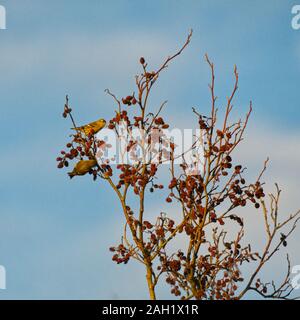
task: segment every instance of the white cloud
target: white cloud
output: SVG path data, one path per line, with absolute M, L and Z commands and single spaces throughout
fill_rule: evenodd
M 43 37 L 37 37 L 28 41 L 23 40 L 6 43 L 1 50 L 1 57 L 0 68 L 3 73 L 16 80 L 20 77 L 42 75 L 45 71 L 54 72 L 60 75 L 74 75 L 85 77 L 99 75 L 104 79 L 108 77 L 116 78 L 134 74 L 138 67 L 138 63 L 139 57 L 143 55 L 151 57 L 151 61 L 155 63 L 165 57 L 162 53 L 168 53 L 175 47 L 169 41 L 159 34 L 150 34 L 149 36 L 139 33 L 122 33 L 101 34 L 99 36 L 82 34 L 64 34 L 49 38 Z

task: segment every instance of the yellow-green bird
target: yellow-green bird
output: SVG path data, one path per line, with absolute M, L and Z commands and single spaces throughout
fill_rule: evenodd
M 69 175 L 71 179 L 75 176 L 82 176 L 89 172 L 91 169 L 97 165 L 97 161 L 94 159 L 90 160 L 80 160 L 75 166 L 72 172 L 69 172 L 68 175 Z
M 72 128 L 70 129 L 77 130 L 78 130 L 82 132 L 87 136 L 88 136 L 91 134 L 95 134 L 105 127 L 106 123 L 107 122 L 103 119 L 100 119 L 98 120 L 85 125 L 76 128 Z

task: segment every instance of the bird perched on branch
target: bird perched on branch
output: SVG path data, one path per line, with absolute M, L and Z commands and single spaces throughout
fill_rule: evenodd
M 87 136 L 89 136 L 91 134 L 95 134 L 105 127 L 106 123 L 107 122 L 103 119 L 100 119 L 98 120 L 85 125 L 75 128 L 70 128 L 73 130 L 77 130 L 82 132 Z
M 89 172 L 91 169 L 97 165 L 97 161 L 94 159 L 90 160 L 80 160 L 75 166 L 72 172 L 69 172 L 68 175 L 69 175 L 71 179 L 75 176 L 82 176 Z

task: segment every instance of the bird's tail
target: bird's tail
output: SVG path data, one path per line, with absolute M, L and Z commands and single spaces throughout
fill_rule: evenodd
M 73 172 L 69 172 L 68 174 L 71 180 L 75 175 Z

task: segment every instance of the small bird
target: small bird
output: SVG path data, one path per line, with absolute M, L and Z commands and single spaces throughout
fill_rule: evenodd
M 69 172 L 68 174 L 71 179 L 75 176 L 82 176 L 89 172 L 91 169 L 97 165 L 97 161 L 94 159 L 90 160 L 80 160 L 75 166 L 72 172 Z
M 91 134 L 95 134 L 105 127 L 106 123 L 107 122 L 103 119 L 100 119 L 98 120 L 85 125 L 75 128 L 70 128 L 73 130 L 77 130 L 81 131 L 87 136 L 89 136 Z

